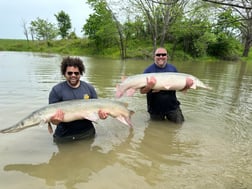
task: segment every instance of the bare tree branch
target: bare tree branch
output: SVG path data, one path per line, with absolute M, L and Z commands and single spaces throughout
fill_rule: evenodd
M 147 0 L 152 2 L 155 3 L 156 3 L 164 5 L 171 5 L 176 3 L 180 0 L 173 0 L 170 2 L 163 2 L 152 0 Z
M 211 3 L 213 3 L 221 5 L 229 6 L 243 9 L 252 9 L 252 7 L 248 7 L 244 5 L 232 4 L 233 3 L 222 2 L 214 0 L 201 0 L 203 1 Z

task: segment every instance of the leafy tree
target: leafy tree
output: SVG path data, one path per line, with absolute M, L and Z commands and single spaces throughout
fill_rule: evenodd
M 75 32 L 71 32 L 68 36 L 69 39 L 77 39 L 78 38 Z
M 132 20 L 126 20 L 128 21 L 124 23 L 124 27 L 125 33 L 127 38 L 133 40 L 145 40 L 145 41 L 149 39 L 150 35 L 147 33 L 147 29 L 146 24 L 142 18 L 141 16 L 136 16 L 135 20 L 131 21 Z
M 234 14 L 231 8 L 229 8 L 221 12 L 217 15 L 217 22 L 214 26 L 213 28 L 213 32 L 216 34 L 220 33 L 224 33 L 229 36 L 236 36 L 240 33 L 239 29 L 241 26 L 240 17 L 235 15 Z
M 69 16 L 70 15 L 66 14 L 62 9 L 59 13 L 54 15 L 56 18 L 58 22 L 59 33 L 62 38 L 63 39 L 64 39 L 69 36 L 70 30 L 72 26 L 71 25 L 71 21 Z
M 208 52 L 209 55 L 216 56 L 223 59 L 230 59 L 236 56 L 237 56 L 237 50 L 239 45 L 239 41 L 235 37 L 240 33 L 238 28 L 239 28 L 241 24 L 239 21 L 239 17 L 233 15 L 233 11 L 229 8 L 218 14 L 217 22 L 214 26 L 212 30 L 216 37 L 216 40 L 209 43 Z
M 237 52 L 238 38 L 238 34 L 242 34 L 244 41 L 249 41 L 246 36 L 251 37 L 252 35 L 248 35 L 250 30 L 244 26 L 252 19 L 241 20 L 242 16 L 233 10 L 241 6 L 233 6 L 232 9 L 223 8 L 223 4 L 211 6 L 205 1 L 212 2 L 214 1 L 208 0 L 197 1 L 195 0 L 131 0 L 123 1 L 118 5 L 118 0 L 87 0 L 95 12 L 90 15 L 82 30 L 90 40 L 90 45 L 94 45 L 96 52 L 103 53 L 117 46 L 120 50 L 121 57 L 126 57 L 126 51 L 139 47 L 140 41 L 146 44 L 152 43 L 154 49 L 157 46 L 168 46 L 168 43 L 173 43 L 172 54 L 177 50 L 182 51 L 194 57 L 200 57 L 209 54 L 213 56 L 224 57 L 232 56 Z M 228 0 L 215 0 L 214 2 L 233 2 Z M 237 0 L 237 2 L 246 2 L 242 0 Z M 245 10 L 251 11 L 246 6 Z
M 30 31 L 34 37 L 38 40 L 52 40 L 56 38 L 58 34 L 57 35 L 58 31 L 55 25 L 51 23 L 46 20 L 38 18 L 36 19 L 38 20 L 31 21 L 30 26 Z
M 113 18 L 111 11 L 107 9 L 107 5 L 106 1 L 100 0 L 88 0 L 88 3 L 93 7 L 94 11 L 94 13 L 90 15 L 86 22 L 86 23 L 83 27 L 82 31 L 84 31 L 85 35 L 94 42 L 96 49 L 99 52 L 104 52 L 104 48 L 107 48 L 112 47 L 117 44 L 118 39 L 116 26 L 114 21 Z
M 210 32 L 209 22 L 208 21 L 201 18 L 184 18 L 180 21 L 177 21 L 171 28 L 171 33 L 170 31 L 171 39 L 172 44 L 173 42 L 173 47 L 171 55 L 172 57 L 176 49 L 181 49 L 185 52 L 189 54 L 193 57 L 199 57 L 205 55 L 208 47 L 208 42 L 213 39 L 213 37 Z
M 235 38 L 235 36 L 240 31 L 236 29 L 239 27 L 239 23 L 237 21 L 237 17 L 233 16 L 231 10 L 227 10 L 221 11 L 215 7 L 213 8 L 205 3 L 199 2 L 192 7 L 192 9 L 181 19 L 176 21 L 176 23 L 172 25 L 171 35 L 173 44 L 173 54 L 176 49 L 181 49 L 188 54 L 194 57 L 200 57 L 205 55 L 209 55 L 227 59 L 228 58 L 237 56 L 237 46 L 238 42 Z
M 252 45 L 252 1 L 250 0 L 238 0 L 234 1 L 226 0 L 201 0 L 207 2 L 214 4 L 217 4 L 222 6 L 222 8 L 227 9 L 232 9 L 232 11 L 238 15 L 239 15 L 242 20 L 243 21 L 240 20 L 241 25 L 240 30 L 242 34 L 242 39 L 244 46 L 244 48 L 242 56 L 247 57 L 248 57 L 248 54 Z
M 236 39 L 227 35 L 223 33 L 219 33 L 216 37 L 216 40 L 210 43 L 209 43 L 207 52 L 208 54 L 209 55 L 217 57 L 221 59 L 230 60 L 236 59 L 237 55 L 237 50 L 239 47 L 239 46 Z

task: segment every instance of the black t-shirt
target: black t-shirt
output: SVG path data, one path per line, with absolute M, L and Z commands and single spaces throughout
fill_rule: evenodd
M 64 81 L 54 86 L 51 91 L 49 95 L 49 104 L 50 104 L 63 101 L 77 99 L 88 99 L 97 98 L 97 94 L 93 86 L 83 81 L 81 81 L 80 86 L 77 88 L 73 88 L 68 85 L 66 81 Z M 84 119 L 82 120 L 78 120 L 66 123 L 62 122 L 58 125 L 57 126 L 54 134 L 58 137 L 70 136 L 73 135 L 83 133 L 89 130 L 94 128 L 93 124 L 90 120 Z

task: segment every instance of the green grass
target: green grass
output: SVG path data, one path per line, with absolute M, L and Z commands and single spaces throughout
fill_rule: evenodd
M 44 41 L 30 41 L 22 40 L 4 39 L 0 39 L 0 51 L 22 51 L 37 52 L 56 53 L 68 55 L 85 55 L 89 53 L 88 48 L 88 41 L 84 39 L 65 40 L 51 41 L 50 42 Z
M 104 50 L 101 52 L 96 50 L 91 43 L 89 43 L 88 39 L 70 39 L 66 40 L 44 41 L 29 41 L 25 40 L 5 39 L 0 39 L 0 51 L 11 51 L 36 52 L 55 53 L 63 55 L 90 56 L 112 58 L 116 58 L 114 59 L 120 58 L 120 53 L 117 47 L 102 49 Z M 152 59 L 152 53 L 153 49 L 152 44 L 147 42 L 137 41 L 132 41 L 127 44 L 127 58 Z M 190 60 L 194 59 L 187 54 L 182 51 L 176 51 L 174 54 L 173 60 L 179 60 L 183 59 L 183 61 Z M 241 57 L 240 60 L 244 62 L 252 63 L 252 53 L 250 52 L 248 57 Z M 215 61 L 218 59 L 212 57 L 207 56 L 195 59 L 193 60 Z M 168 44 L 166 47 L 169 53 L 172 47 Z

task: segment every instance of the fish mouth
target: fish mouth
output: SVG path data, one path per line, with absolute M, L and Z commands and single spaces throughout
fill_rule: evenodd
M 15 125 L 11 127 L 1 130 L 0 129 L 0 133 L 4 133 L 2 134 L 9 133 L 14 133 L 24 130 L 24 129 L 38 125 L 40 123 L 35 123 L 27 125 L 23 126 L 17 127 L 17 125 Z

